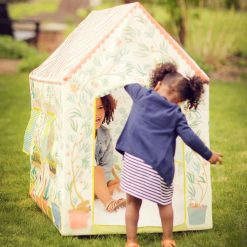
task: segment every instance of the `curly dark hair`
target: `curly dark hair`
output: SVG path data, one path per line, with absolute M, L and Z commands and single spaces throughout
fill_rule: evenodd
M 177 68 L 174 64 L 170 63 L 162 63 L 157 66 L 153 71 L 151 76 L 151 80 L 150 87 L 154 89 L 158 82 L 160 82 L 167 85 L 173 90 L 175 90 L 179 92 L 181 99 L 181 101 L 186 101 L 187 99 L 187 105 L 189 109 L 194 108 L 196 109 L 199 103 L 201 96 L 204 92 L 203 84 L 205 83 L 200 77 L 194 76 L 191 78 L 182 76 L 181 74 L 177 72 Z
M 104 124 L 106 122 L 108 124 L 115 119 L 113 117 L 114 111 L 116 108 L 116 101 L 111 94 L 107 94 L 109 95 L 106 95 L 102 97 L 101 98 L 102 102 L 105 112 L 105 117 L 103 121 Z
M 155 88 L 155 87 L 159 81 L 163 81 L 164 77 L 168 74 L 175 74 L 177 71 L 177 69 L 175 65 L 171 63 L 160 63 L 162 64 L 158 64 L 154 70 L 152 71 L 151 78 L 150 82 L 151 80 L 150 86 L 151 88 Z
M 191 78 L 187 78 L 189 79 L 183 78 L 182 82 L 178 84 L 178 89 L 180 93 L 182 101 L 184 101 L 188 100 L 187 105 L 189 109 L 195 108 L 195 110 L 198 106 L 200 101 L 201 96 L 204 92 L 203 82 L 200 77 L 194 76 Z

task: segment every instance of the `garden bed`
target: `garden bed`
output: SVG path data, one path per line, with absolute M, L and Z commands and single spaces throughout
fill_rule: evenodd
M 0 58 L 0 74 L 13 74 L 18 72 L 18 67 L 21 62 L 21 59 L 12 59 Z

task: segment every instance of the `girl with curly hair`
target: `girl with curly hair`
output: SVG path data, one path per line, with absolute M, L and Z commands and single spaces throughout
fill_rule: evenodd
M 222 161 L 222 155 L 211 151 L 190 128 L 184 115 L 178 104 L 186 100 L 189 108 L 197 108 L 200 98 L 204 91 L 203 87 L 203 83 L 200 78 L 195 76 L 191 78 L 185 77 L 178 72 L 176 66 L 170 63 L 167 63 L 158 65 L 152 74 L 151 81 L 151 89 L 147 89 L 138 84 L 130 84 L 124 87 L 134 102 L 129 116 L 125 126 L 116 144 L 116 150 L 123 155 L 123 166 L 120 185 L 121 189 L 126 192 L 127 198 L 126 212 L 125 219 L 126 223 L 127 239 L 126 247 L 139 247 L 136 234 L 140 208 L 142 203 L 142 199 L 146 199 L 156 203 L 158 205 L 163 231 L 162 247 L 172 247 L 176 246 L 175 242 L 172 238 L 173 218 L 172 198 L 173 194 L 174 159 L 176 140 L 177 136 L 180 136 L 184 142 L 196 152 L 211 163 L 215 164 Z
M 96 128 L 96 136 L 95 157 L 96 165 L 94 171 L 95 180 L 94 188 L 95 196 L 104 204 L 106 211 L 110 212 L 114 212 L 120 207 L 126 206 L 126 201 L 123 197 L 115 201 L 112 197 L 113 192 L 115 189 L 119 190 L 119 180 L 115 175 L 115 179 L 112 179 L 113 167 L 113 149 L 112 140 L 109 129 L 108 129 L 103 125 L 104 123 L 108 124 L 113 121 L 113 117 L 114 111 L 116 107 L 116 102 L 110 94 L 103 97 L 96 99 L 96 120 L 95 124 Z

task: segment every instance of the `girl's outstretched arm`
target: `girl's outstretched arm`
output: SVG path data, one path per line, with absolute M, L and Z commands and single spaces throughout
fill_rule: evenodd
M 178 134 L 186 144 L 196 152 L 200 154 L 203 158 L 207 160 L 211 163 L 213 164 L 222 163 L 222 154 L 215 152 L 211 151 L 203 142 L 193 131 L 188 125 L 187 121 L 183 113 L 180 110 L 179 114 L 180 116 L 177 125 L 176 130 Z
M 212 156 L 213 154 L 212 152 L 204 143 L 194 132 L 189 126 L 186 119 L 184 115 L 180 110 L 177 124 L 176 129 L 177 133 L 188 146 L 193 150 L 202 156 L 205 160 L 209 160 Z
M 127 92 L 131 97 L 133 101 L 139 100 L 147 91 L 147 89 L 139 84 L 138 83 L 134 83 L 132 84 L 128 84 L 125 86 L 124 87 Z

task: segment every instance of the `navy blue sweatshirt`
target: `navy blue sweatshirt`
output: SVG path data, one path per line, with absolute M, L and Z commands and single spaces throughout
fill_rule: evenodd
M 153 90 L 149 90 L 138 84 L 130 84 L 124 87 L 127 92 L 131 97 L 133 101 L 132 108 L 124 128 L 116 144 L 116 150 L 122 154 L 126 152 L 142 159 L 156 170 L 168 185 L 172 183 L 174 175 L 174 157 L 176 145 L 176 140 L 177 136 L 180 136 L 184 142 L 196 152 L 200 154 L 204 159 L 208 160 L 212 155 L 212 153 L 192 130 L 188 125 L 187 121 L 179 106 L 170 102 Z

